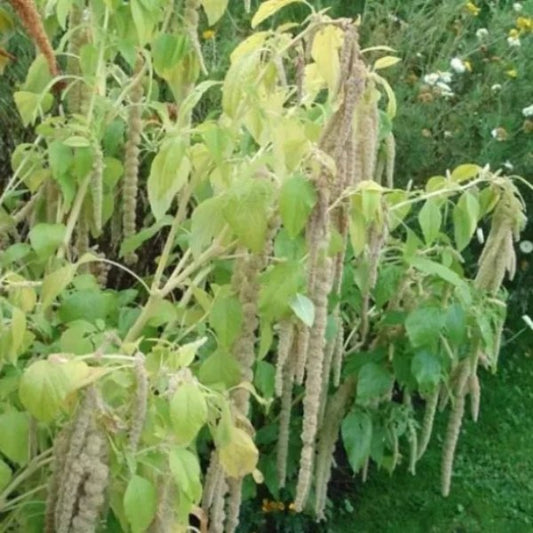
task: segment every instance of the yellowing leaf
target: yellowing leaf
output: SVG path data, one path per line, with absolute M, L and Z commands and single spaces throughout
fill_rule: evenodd
M 324 27 L 317 32 L 313 41 L 311 54 L 321 75 L 326 81 L 330 94 L 335 92 L 339 81 L 340 73 L 340 61 L 338 51 L 341 47 L 343 43 L 343 33 L 341 29 L 332 25 Z
M 243 430 L 234 426 L 231 431 L 230 441 L 225 445 L 219 448 L 219 457 L 221 465 L 228 476 L 235 478 L 240 478 L 254 471 L 257 465 L 258 457 L 258 451 L 251 437 Z
M 217 22 L 221 18 L 224 13 L 226 9 L 228 4 L 228 0 L 201 0 L 202 5 L 208 19 L 209 26 L 211 26 Z
M 401 61 L 401 59 L 397 57 L 393 56 L 385 56 L 383 57 L 378 59 L 374 64 L 374 70 L 378 70 L 387 68 L 392 66 L 396 64 Z
M 157 220 L 161 219 L 170 207 L 175 196 L 187 181 L 191 167 L 190 161 L 186 155 L 186 143 L 184 139 L 180 137 L 176 137 L 167 140 L 162 146 L 159 152 L 153 160 L 147 184 L 149 202 L 152 212 Z
M 46 309 L 53 301 L 71 282 L 76 271 L 76 265 L 72 264 L 69 264 L 49 274 L 45 277 L 43 281 L 41 298 L 42 302 L 42 310 Z
M 262 46 L 269 34 L 266 30 L 261 32 L 254 33 L 242 41 L 237 46 L 233 51 L 230 56 L 231 63 L 236 62 L 239 58 L 248 53 L 254 51 L 258 49 Z
M 326 87 L 326 82 L 320 72 L 316 63 L 311 63 L 306 65 L 304 71 L 304 75 L 302 91 L 303 91 L 302 103 L 307 105 L 312 103 L 315 99 L 318 92 Z
M 375 73 L 373 73 L 373 77 L 376 81 L 376 82 L 382 86 L 386 94 L 388 99 L 387 108 L 387 114 L 391 120 L 395 117 L 397 109 L 397 103 L 394 91 L 390 85 L 387 80 Z
M 480 172 L 481 168 L 480 166 L 473 164 L 462 164 L 455 168 L 451 174 L 451 181 L 460 183 L 460 182 L 468 180 L 476 176 Z
M 251 27 L 254 28 L 262 22 L 274 14 L 279 10 L 284 7 L 292 3 L 302 3 L 302 0 L 267 0 L 262 3 L 259 7 L 252 19 L 251 23 Z

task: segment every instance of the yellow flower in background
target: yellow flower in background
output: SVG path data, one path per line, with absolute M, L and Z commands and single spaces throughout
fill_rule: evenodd
M 468 72 L 472 72 L 472 66 L 470 61 L 466 60 L 463 61 L 465 67 Z
M 516 28 L 521 32 L 533 32 L 533 18 L 529 17 L 518 17 L 516 20 Z
M 472 2 L 467 2 L 465 6 L 466 9 L 471 15 L 476 16 L 478 15 L 481 9 Z
M 513 68 L 506 71 L 506 75 L 511 78 L 517 78 L 517 76 L 518 74 L 516 69 Z
M 206 29 L 202 34 L 202 38 L 205 40 L 209 40 L 214 38 L 216 34 L 216 32 L 215 31 L 211 29 Z

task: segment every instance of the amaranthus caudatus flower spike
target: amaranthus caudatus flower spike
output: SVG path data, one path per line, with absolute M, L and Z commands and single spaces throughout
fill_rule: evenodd
M 130 94 L 130 105 L 128 111 L 128 134 L 125 146 L 124 173 L 123 184 L 122 188 L 123 192 L 123 237 L 128 238 L 135 234 L 136 230 L 136 213 L 137 207 L 138 185 L 139 160 L 142 124 L 142 109 L 141 104 L 143 93 L 142 75 L 144 67 L 144 63 L 142 57 L 138 54 L 133 73 L 134 79 Z M 133 253 L 124 258 L 127 264 L 134 264 L 137 260 L 137 256 Z
M 59 70 L 51 43 L 45 31 L 41 17 L 33 0 L 8 0 L 20 18 L 22 24 L 32 39 L 39 50 L 43 55 L 47 61 L 50 74 L 55 77 L 59 75 Z

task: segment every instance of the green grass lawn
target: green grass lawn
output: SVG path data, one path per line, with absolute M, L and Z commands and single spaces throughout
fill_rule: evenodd
M 412 476 L 402 467 L 391 476 L 386 472 L 371 472 L 367 483 L 363 485 L 357 482 L 351 493 L 344 487 L 348 507 L 353 506 L 354 511 L 338 518 L 336 522 L 331 521 L 327 530 L 336 533 L 352 532 L 363 533 L 411 532 L 460 533 L 510 533 L 533 532 L 533 360 L 520 354 L 502 355 L 498 375 L 482 374 L 482 396 L 480 417 L 477 425 L 466 416 L 457 451 L 451 494 L 447 499 L 440 496 L 440 465 L 442 441 L 446 427 L 447 413 L 441 414 L 437 419 L 434 438 L 424 458 L 419 462 L 417 476 Z M 331 491 L 339 497 L 343 488 L 333 486 Z

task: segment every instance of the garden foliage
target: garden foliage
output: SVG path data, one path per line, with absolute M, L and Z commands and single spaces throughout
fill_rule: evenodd
M 36 46 L 36 57 L 13 96 L 22 122 L 34 131 L 33 141 L 16 146 L 7 184 L 0 196 L 0 307 L 1 317 L 0 512 L 5 525 L 29 531 L 184 531 L 193 524 L 201 531 L 235 531 L 243 496 L 255 492 L 250 483 L 265 484 L 275 499 L 285 489 L 296 511 L 310 510 L 323 519 L 335 448 L 340 438 L 354 472 L 366 476 L 370 461 L 386 469 L 415 468 L 430 439 L 436 408 L 449 409 L 449 426 L 443 447 L 442 492 L 449 493 L 454 455 L 467 398 L 475 419 L 479 408 L 478 366 L 495 369 L 506 306 L 501 284 L 506 272 L 512 277 L 517 266 L 513 246 L 525 222 L 521 198 L 512 179 L 469 163 L 430 178 L 420 190 L 394 187 L 396 97 L 382 72 L 400 61 L 387 46 L 360 49 L 360 20 L 334 19 L 298 0 L 266 0 L 250 18 L 254 32 L 233 50 L 223 82 L 210 81 L 199 40 L 198 20 L 205 15 L 212 26 L 224 13 L 227 3 L 221 0 L 154 1 L 74 0 L 48 2 L 44 12 L 31 0 L 14 0 L 0 14 L 4 33 L 21 24 Z M 465 270 L 462 257 L 485 219 L 491 223 L 475 273 Z M 309 8 L 306 21 L 265 29 L 272 16 L 285 5 L 297 3 Z M 205 116 L 196 109 L 206 94 L 221 93 L 221 107 Z M 418 420 L 412 402 L 424 401 L 424 419 Z

